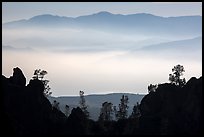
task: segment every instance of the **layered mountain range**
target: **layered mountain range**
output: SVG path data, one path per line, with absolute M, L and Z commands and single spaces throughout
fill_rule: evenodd
M 125 15 L 118 14 L 114 14 L 104 11 L 98 13 L 90 15 L 75 17 L 77 18 L 69 17 L 56 16 L 48 14 L 47 14 L 35 16 L 27 20 L 24 19 L 22 20 L 10 22 L 3 24 L 3 27 L 9 28 L 30 27 L 84 27 L 98 29 L 102 29 L 107 31 L 111 30 L 125 32 L 130 32 L 134 33 L 135 31 L 138 32 L 150 34 L 165 34 L 169 33 L 177 35 L 182 35 L 180 34 L 189 35 L 201 35 L 202 31 L 202 17 L 200 16 L 192 16 L 170 17 L 162 17 L 144 13 Z
M 202 29 L 202 16 L 190 16 L 168 17 L 162 17 L 144 13 L 124 15 L 120 14 L 114 14 L 104 11 L 98 13 L 76 17 L 69 17 L 46 14 L 34 16 L 29 19 L 25 19 L 9 22 L 2 24 L 3 45 L 8 45 L 16 48 L 23 47 L 35 48 L 42 50 L 43 48 L 54 49 L 54 51 L 101 51 L 124 50 L 136 50 L 142 48 L 149 50 L 152 49 L 168 48 L 174 45 L 173 48 L 180 49 L 180 47 L 189 50 L 197 43 L 196 47 L 201 47 Z M 186 46 L 186 42 L 190 47 Z M 3 48 L 7 50 L 11 48 Z

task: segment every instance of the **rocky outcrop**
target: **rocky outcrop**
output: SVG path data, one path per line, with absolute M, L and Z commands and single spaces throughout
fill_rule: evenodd
M 154 134 L 158 135 L 165 134 L 169 135 L 170 134 L 193 135 L 201 134 L 201 130 L 202 126 L 201 124 L 202 114 L 201 116 L 202 110 L 202 77 L 198 78 L 200 79 L 192 78 L 187 82 L 185 86 L 181 88 L 181 87 L 177 86 L 167 83 L 159 85 L 155 92 L 151 92 L 142 99 L 140 107 L 141 111 L 141 115 L 140 122 L 141 123 L 140 128 L 146 134 Z
M 182 89 L 182 93 L 183 99 L 184 100 L 180 101 L 180 106 L 179 106 L 182 111 L 179 111 L 178 116 L 179 120 L 176 121 L 179 126 L 178 128 L 182 131 L 182 135 L 184 133 L 193 134 L 193 135 L 197 133 L 200 134 L 202 131 L 202 108 L 203 110 L 202 103 L 202 78 L 201 76 L 198 80 L 194 77 L 187 82 L 186 86 Z M 178 123 L 181 122 L 183 123 Z
M 2 80 L 3 106 L 3 114 L 2 118 L 4 119 L 4 124 L 5 124 L 4 128 L 4 132 L 7 131 L 6 134 L 17 135 L 53 135 L 54 132 L 55 134 L 56 128 L 56 124 L 63 123 L 62 117 L 66 118 L 64 114 L 63 113 L 59 111 L 53 110 L 52 106 L 49 101 L 44 95 L 43 93 L 44 89 L 44 86 L 42 82 L 38 80 L 31 80 L 27 86 L 25 86 L 25 78 L 22 72 L 19 68 L 14 68 L 14 72 L 12 77 L 8 78 L 4 76 L 2 76 Z
M 13 69 L 13 77 L 12 75 L 9 79 L 10 83 L 15 84 L 13 85 L 24 86 L 26 85 L 26 79 L 21 69 L 17 67 Z
M 2 108 L 3 112 L 1 116 L 3 124 L 3 131 L 7 136 L 14 135 L 35 135 L 33 136 L 44 135 L 48 136 L 57 135 L 133 135 L 131 134 L 140 135 L 196 135 L 201 134 L 202 130 L 202 77 L 198 79 L 192 78 L 187 82 L 185 86 L 181 87 L 166 83 L 158 85 L 158 87 L 155 92 L 151 92 L 143 98 L 140 105 L 141 117 L 133 119 L 132 118 L 115 121 L 107 121 L 103 123 L 97 122 L 87 119 L 84 113 L 79 107 L 72 109 L 72 111 L 68 118 L 59 110 L 51 105 L 47 98 L 44 95 L 44 86 L 42 82 L 36 79 L 30 80 L 29 84 L 25 86 L 24 78 L 25 78 L 22 72 L 19 68 L 15 68 L 13 76 L 9 78 L 2 76 L 2 88 L 1 92 L 3 96 L 2 103 Z

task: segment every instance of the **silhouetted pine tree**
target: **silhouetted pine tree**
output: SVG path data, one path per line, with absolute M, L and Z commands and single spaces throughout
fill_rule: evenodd
M 139 108 L 139 104 L 138 101 L 136 105 L 134 105 L 132 113 L 130 116 L 130 118 L 137 118 L 141 116 L 140 109 Z
M 179 77 L 183 75 L 183 71 L 184 73 L 185 71 L 183 66 L 178 64 L 179 65 L 174 66 L 174 68 L 172 70 L 173 74 L 169 74 L 169 81 L 173 84 L 178 85 L 176 86 L 181 86 L 181 87 L 185 85 L 186 83 L 186 82 L 185 78 L 182 79 Z
M 148 86 L 148 93 L 155 92 L 158 86 L 159 85 L 155 85 L 151 84 Z
M 48 75 L 47 71 L 39 69 L 36 69 L 34 72 L 34 76 L 31 78 L 36 79 L 42 81 L 42 82 L 44 86 L 44 94 L 45 96 L 49 96 L 53 93 L 49 91 L 51 90 L 49 89 L 51 89 L 48 84 L 49 82 L 49 80 L 44 79 L 44 77 L 47 73 Z
M 70 109 L 69 105 L 65 105 L 65 115 L 68 117 L 70 113 Z
M 53 107 L 59 110 L 60 110 L 59 106 L 59 102 L 58 102 L 55 100 L 54 99 L 52 106 Z
M 79 104 L 82 111 L 83 111 L 87 118 L 89 117 L 89 113 L 87 109 L 88 107 L 86 104 L 85 98 L 84 95 L 84 91 L 81 91 L 79 92 L 80 98 Z
M 128 96 L 125 96 L 123 94 L 121 100 L 120 98 L 120 103 L 118 107 L 120 109 L 117 111 L 115 106 L 114 105 L 114 110 L 116 118 L 116 119 L 120 120 L 118 119 L 126 119 L 128 115 L 128 108 L 129 108 L 127 104 L 129 103 L 128 100 Z
M 111 116 L 113 112 L 112 104 L 113 105 L 111 102 L 105 102 L 102 104 L 101 113 L 100 111 L 99 121 L 108 121 L 112 120 L 112 116 Z

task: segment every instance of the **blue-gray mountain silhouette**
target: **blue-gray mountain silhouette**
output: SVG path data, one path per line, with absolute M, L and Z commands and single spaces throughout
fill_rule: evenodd
M 21 52 L 31 52 L 35 51 L 35 50 L 29 47 L 22 48 L 18 48 L 8 45 L 2 45 L 2 50 L 10 51 Z
M 140 50 L 151 51 L 151 50 L 154 51 L 159 50 L 160 52 L 163 51 L 167 50 L 170 51 L 178 51 L 182 52 L 186 51 L 187 52 L 192 51 L 190 52 L 199 51 L 202 49 L 202 37 L 195 37 L 197 38 L 189 39 L 181 40 L 168 42 L 152 45 L 142 47 Z
M 139 94 L 121 93 L 111 93 L 109 94 L 99 94 L 93 95 L 93 94 L 85 96 L 86 102 L 86 103 L 88 106 L 88 110 L 90 115 L 90 119 L 97 120 L 99 116 L 102 103 L 106 102 L 107 101 L 111 102 L 113 105 L 118 106 L 119 102 L 120 104 L 120 99 L 122 95 L 127 95 L 129 99 L 129 104 L 128 102 L 129 107 L 128 111 L 128 115 L 130 115 L 132 111 L 133 106 L 138 102 L 139 103 L 145 95 L 143 94 Z M 61 111 L 64 112 L 65 105 L 67 104 L 72 108 L 79 106 L 79 102 L 80 98 L 79 96 L 63 96 L 55 97 L 49 96 L 51 97 L 47 97 L 52 104 L 54 100 L 55 100 L 61 104 L 59 106 Z
M 22 20 L 5 23 L 4 22 L 3 27 L 9 28 L 30 27 L 76 27 L 78 28 L 83 27 L 97 29 L 101 29 L 105 31 L 110 31 L 108 30 L 119 32 L 128 33 L 132 33 L 137 32 L 143 34 L 159 34 L 190 35 L 200 36 L 202 33 L 202 16 L 191 16 L 169 17 L 162 17 L 144 13 L 132 14 L 127 15 L 115 14 L 103 11 L 95 14 L 88 15 L 76 17 L 75 18 L 71 17 L 66 17 L 56 16 L 48 14 L 40 15 L 33 17 L 27 20 Z

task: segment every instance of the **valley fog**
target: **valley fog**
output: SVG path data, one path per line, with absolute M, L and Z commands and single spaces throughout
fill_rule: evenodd
M 80 90 L 82 90 L 87 94 L 94 94 L 116 92 L 140 93 L 145 94 L 147 93 L 147 86 L 150 84 L 155 84 L 167 82 L 173 66 L 180 64 L 184 66 L 185 71 L 184 76 L 188 81 L 191 76 L 200 77 L 202 74 L 202 52 L 201 37 L 192 41 L 196 36 L 186 35 L 162 35 L 158 33 L 157 35 L 147 35 L 137 32 L 129 34 L 125 33 L 119 33 L 112 30 L 107 31 L 103 31 L 103 29 L 71 28 L 31 28 L 19 28 L 13 29 L 3 28 L 2 33 L 2 65 L 2 74 L 8 77 L 12 75 L 13 68 L 19 66 L 22 70 L 27 79 L 27 85 L 32 77 L 35 69 L 42 69 L 47 71 L 48 73 L 44 78 L 50 80 L 49 86 L 50 85 L 53 96 L 78 95 Z M 193 43 L 189 45 L 186 41 L 182 42 L 184 48 L 179 50 L 173 45 L 179 46 L 181 42 L 177 42 L 178 44 L 169 45 L 174 48 L 172 49 L 160 50 L 158 47 L 163 47 L 165 48 L 165 42 L 177 41 L 188 39 Z M 157 50 L 139 50 L 146 46 L 153 45 L 153 49 L 155 44 L 159 44 L 164 43 L 163 45 L 157 46 Z M 185 46 L 187 43 L 191 50 L 185 50 Z
M 172 67 L 176 64 L 182 64 L 185 69 L 184 76 L 188 81 L 191 76 L 200 77 L 202 74 L 202 65 L 201 61 L 178 60 L 170 59 L 168 60 L 160 58 L 156 58 L 153 56 L 139 56 L 135 55 L 133 56 L 124 52 L 109 52 L 87 53 L 66 53 L 40 52 L 23 52 L 3 51 L 2 56 L 2 73 L 7 77 L 12 75 L 13 68 L 17 66 L 21 68 L 23 72 L 27 79 L 27 84 L 32 77 L 34 70 L 39 68 L 47 71 L 48 73 L 44 78 L 50 80 L 50 85 L 53 96 L 70 95 L 78 95 L 79 90 L 84 90 L 86 94 L 104 93 L 113 92 L 147 93 L 147 86 L 152 83 L 153 84 L 168 82 L 168 76 L 171 72 Z

